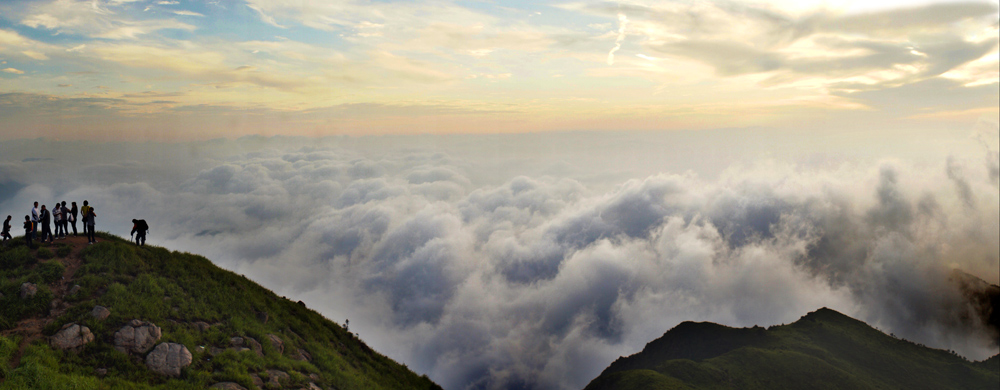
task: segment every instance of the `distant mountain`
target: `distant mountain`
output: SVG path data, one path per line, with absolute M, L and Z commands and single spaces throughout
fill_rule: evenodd
M 285 299 L 242 276 L 220 269 L 203 257 L 152 246 L 139 247 L 113 235 L 99 234 L 97 245 L 86 245 L 83 235 L 28 249 L 18 237 L 0 250 L 0 389 L 256 389 L 441 389 L 431 381 L 371 349 L 354 334 L 300 303 Z
M 625 389 L 936 389 L 1000 389 L 1000 354 L 982 362 L 971 362 L 950 352 L 926 347 L 889 336 L 859 321 L 832 310 L 824 308 L 808 314 L 792 324 L 767 328 L 732 328 L 712 323 L 683 322 L 649 344 L 639 353 L 616 360 L 585 388 L 585 390 Z

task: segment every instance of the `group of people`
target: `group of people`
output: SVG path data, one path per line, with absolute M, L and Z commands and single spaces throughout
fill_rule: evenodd
M 45 204 L 39 208 L 39 202 L 35 202 L 30 214 L 24 217 L 25 240 L 30 247 L 37 234 L 41 242 L 52 242 L 56 239 L 63 239 L 67 237 L 69 229 L 72 228 L 74 236 L 78 235 L 77 224 L 78 220 L 83 222 L 84 232 L 88 239 L 89 244 L 96 243 L 95 232 L 96 213 L 94 207 L 90 206 L 88 200 L 83 200 L 83 206 L 78 209 L 76 202 L 72 202 L 69 208 L 66 201 L 56 202 L 50 211 Z M 8 215 L 3 223 L 2 238 L 4 242 L 12 238 L 10 234 L 12 216 Z M 52 225 L 53 221 L 55 226 L 55 233 L 52 232 Z M 41 228 L 41 232 L 39 236 L 39 228 Z
M 78 236 L 77 225 L 78 220 L 83 222 L 84 232 L 88 239 L 88 244 L 96 243 L 95 233 L 96 213 L 94 207 L 89 205 L 89 201 L 83 200 L 83 206 L 78 209 L 76 202 L 72 202 L 69 208 L 66 201 L 58 202 L 50 211 L 45 204 L 39 208 L 39 202 L 35 202 L 30 215 L 26 215 L 23 226 L 25 230 L 25 240 L 30 248 L 41 226 L 41 232 L 39 238 L 41 242 L 52 242 L 56 239 L 65 239 L 69 234 L 69 229 L 72 228 L 73 236 Z M 149 226 L 144 219 L 132 219 L 133 225 L 131 235 L 135 236 L 136 245 L 144 245 Z M 4 243 L 12 238 L 10 233 L 12 216 L 8 215 L 4 221 L 1 236 Z M 55 233 L 52 232 L 51 227 L 53 221 L 55 225 Z

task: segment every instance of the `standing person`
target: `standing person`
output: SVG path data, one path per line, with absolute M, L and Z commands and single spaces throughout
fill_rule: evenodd
M 5 247 L 6 245 L 6 241 L 12 238 L 10 231 L 11 227 L 10 222 L 12 218 L 9 214 L 3 223 L 2 230 L 0 233 L 0 237 L 2 237 L 2 241 Z
M 29 249 L 31 248 L 32 240 L 34 233 L 34 231 L 36 224 L 31 221 L 29 216 L 25 214 L 25 221 L 23 226 L 25 230 L 25 238 L 27 245 Z
M 75 201 L 73 201 L 70 213 L 69 223 L 71 224 L 74 232 L 73 235 L 76 236 L 78 235 L 77 228 L 76 224 L 79 210 Z
M 62 237 L 65 238 L 68 236 L 68 222 L 70 215 L 70 210 L 66 206 L 66 201 L 62 201 L 60 206 L 62 213 Z
M 139 219 L 132 219 L 133 227 L 130 235 L 135 234 L 135 239 L 136 245 L 143 246 L 146 238 L 146 234 L 149 229 L 148 225 L 145 220 Z
M 33 223 L 32 230 L 36 235 L 38 231 L 39 213 L 40 215 L 38 207 L 40 207 L 39 206 L 37 201 L 34 202 L 34 207 L 31 211 L 31 219 L 32 225 Z
M 85 224 L 85 231 L 87 235 L 89 244 L 96 243 L 95 230 L 95 224 L 96 214 L 93 207 L 86 206 L 86 200 L 85 202 L 85 206 L 87 213 L 84 220 Z
M 55 226 L 55 230 L 54 237 L 59 238 L 61 232 L 62 222 L 62 213 L 61 208 L 59 202 L 56 202 L 54 208 L 53 206 L 52 211 L 53 221 Z
M 42 230 L 40 242 L 45 242 L 47 237 L 51 243 L 53 239 L 51 227 L 51 213 L 47 210 L 46 205 L 42 205 L 39 218 Z

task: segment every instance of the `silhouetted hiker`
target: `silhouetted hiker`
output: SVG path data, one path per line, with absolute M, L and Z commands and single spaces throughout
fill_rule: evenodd
M 53 221 L 55 226 L 55 230 L 54 237 L 57 238 L 60 236 L 62 225 L 62 211 L 59 202 L 57 202 L 53 207 L 51 212 L 53 217 Z
M 31 211 L 31 221 L 33 225 L 32 228 L 33 232 L 37 234 L 38 230 L 39 215 L 38 202 L 34 202 L 34 207 Z
M 72 203 L 72 207 L 70 211 L 70 215 L 69 222 L 72 226 L 74 232 L 73 235 L 76 236 L 78 235 L 77 228 L 76 224 L 79 210 L 75 201 Z
M 85 234 L 86 234 L 86 219 L 88 215 L 90 207 L 88 201 L 84 199 L 83 203 L 83 207 L 80 209 L 81 213 L 81 218 L 83 218 Z
M 10 222 L 12 218 L 9 214 L 3 223 L 2 230 L 0 233 L 0 237 L 2 237 L 2 241 L 5 247 L 6 245 L 6 241 L 12 238 L 10 231 L 11 227 Z
M 148 225 L 145 220 L 139 219 L 132 219 L 133 227 L 130 235 L 135 234 L 135 239 L 136 245 L 143 246 L 146 238 L 146 234 L 149 229 Z
M 68 221 L 70 217 L 70 209 L 66 207 L 66 201 L 62 201 L 60 206 L 62 213 L 62 237 L 65 238 L 68 236 Z
M 84 219 L 85 227 L 85 231 L 88 238 L 88 243 L 92 244 L 97 242 L 95 236 L 95 222 L 96 216 L 95 209 L 86 205 L 86 200 L 85 205 L 86 213 Z
M 25 221 L 23 226 L 25 230 L 25 239 L 28 247 L 30 248 L 32 243 L 32 239 L 34 234 L 34 227 L 37 225 L 31 221 L 29 216 L 27 214 L 25 217 Z
M 50 242 L 53 240 L 51 228 L 51 213 L 47 210 L 46 205 L 42 205 L 40 213 L 39 221 L 41 225 L 42 231 L 40 239 L 40 242 L 45 242 L 48 237 Z

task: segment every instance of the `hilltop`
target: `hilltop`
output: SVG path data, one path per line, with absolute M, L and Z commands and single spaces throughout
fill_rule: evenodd
M 1000 381 L 1000 355 L 981 362 L 971 362 L 951 352 L 930 348 L 884 334 L 862 322 L 830 309 L 824 308 L 808 314 L 792 324 L 772 327 L 733 328 L 711 323 L 683 322 L 650 343 L 638 354 L 617 359 L 584 389 L 589 390 L 622 389 L 979 389 L 996 388 Z
M 441 389 L 435 383 L 367 347 L 357 336 L 302 304 L 279 296 L 244 277 L 219 268 L 203 257 L 152 246 L 138 247 L 118 237 L 98 233 L 99 244 L 88 246 L 82 235 L 28 249 L 19 238 L 8 242 L 12 245 L 0 249 L 0 389 L 203 389 L 208 387 L 228 389 Z

